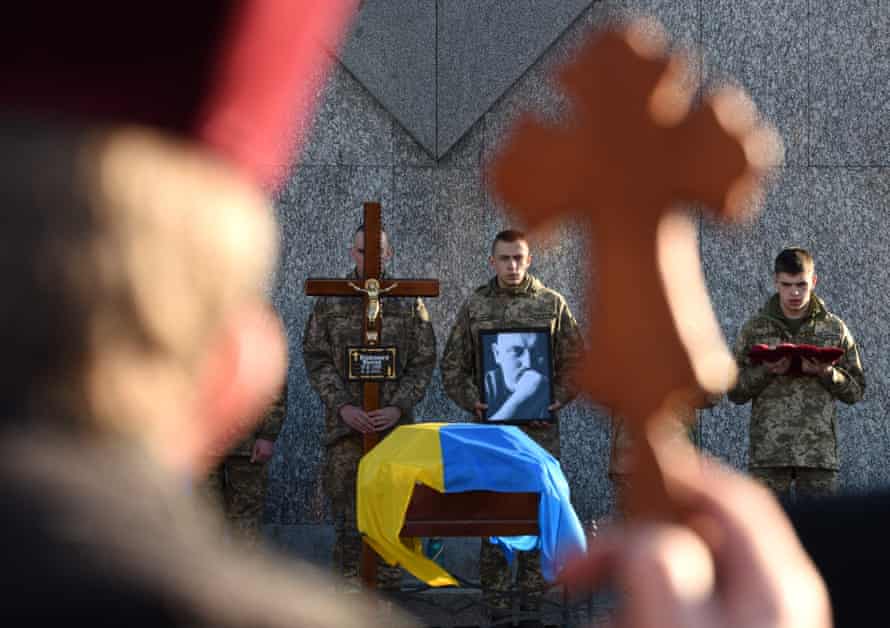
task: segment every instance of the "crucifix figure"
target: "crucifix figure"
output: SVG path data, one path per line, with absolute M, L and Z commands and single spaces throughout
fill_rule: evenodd
M 364 203 L 364 225 L 356 234 L 352 252 L 358 268 L 353 276 L 340 279 L 307 279 L 305 293 L 311 296 L 334 297 L 317 304 L 304 335 L 304 358 L 310 380 L 329 408 L 326 443 L 330 447 L 340 447 L 345 439 L 357 439 L 357 431 L 363 432 L 363 449 L 365 453 L 378 443 L 382 429 L 389 429 L 394 422 L 411 419 L 406 415 L 423 394 L 435 363 L 435 341 L 425 306 L 417 299 L 409 303 L 386 300 L 397 297 L 436 297 L 439 292 L 439 282 L 431 279 L 401 279 L 384 276 L 383 263 L 387 253 L 379 203 Z M 376 556 L 366 544 L 362 549 L 361 572 L 366 585 L 372 588 L 376 585 Z M 351 476 L 331 480 L 335 484 L 351 483 L 344 500 L 354 499 L 355 473 L 341 470 L 348 464 L 339 462 L 340 472 Z M 356 464 L 360 451 L 347 453 L 351 464 Z M 390 411 L 397 418 L 390 419 L 380 414 Z M 361 400 L 353 397 L 361 388 Z M 354 526 L 354 502 L 351 517 Z
M 517 122 L 510 137 L 492 165 L 490 177 L 496 194 L 533 230 L 574 212 L 583 216 L 590 228 L 592 253 L 588 303 L 591 334 L 583 372 L 578 374 L 580 387 L 626 420 L 634 442 L 634 484 L 625 504 L 632 516 L 670 519 L 676 514 L 657 461 L 665 413 L 680 402 L 694 408 L 704 393 L 722 393 L 732 384 L 737 373 L 710 305 L 700 265 L 695 224 L 679 204 L 704 206 L 725 222 L 738 219 L 756 204 L 767 168 L 780 160 L 781 141 L 773 131 L 758 123 L 754 106 L 739 90 L 724 89 L 706 98 L 700 107 L 691 108 L 695 92 L 683 56 L 666 53 L 668 43 L 657 24 L 640 21 L 591 39 L 558 76 L 574 107 L 569 121 L 551 125 L 526 113 Z

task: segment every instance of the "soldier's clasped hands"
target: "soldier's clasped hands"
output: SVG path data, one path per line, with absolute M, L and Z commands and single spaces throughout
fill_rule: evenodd
M 254 443 L 250 459 L 250 463 L 263 464 L 270 460 L 274 452 L 274 442 L 270 440 L 261 438 L 257 438 Z
M 350 404 L 345 404 L 340 408 L 339 413 L 342 420 L 351 428 L 361 433 L 368 433 L 386 430 L 396 423 L 401 416 L 401 409 L 395 406 L 389 406 L 379 409 L 366 412 L 361 408 Z
M 382 431 L 387 429 L 397 422 L 401 415 L 401 409 L 395 406 L 386 406 L 386 407 L 370 411 L 367 414 L 373 426 L 373 431 Z
M 374 431 L 374 426 L 369 416 L 362 408 L 349 404 L 345 404 L 339 410 L 340 416 L 344 423 L 353 429 L 361 433 L 368 433 Z

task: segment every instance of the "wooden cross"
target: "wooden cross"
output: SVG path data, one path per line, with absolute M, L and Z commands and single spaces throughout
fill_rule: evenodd
M 722 393 L 732 384 L 737 373 L 710 305 L 700 266 L 695 225 L 678 204 L 705 205 L 721 220 L 734 220 L 753 208 L 762 188 L 766 168 L 780 160 L 781 142 L 775 133 L 757 122 L 754 105 L 738 90 L 723 90 L 707 98 L 702 106 L 690 110 L 694 93 L 684 59 L 679 54 L 666 55 L 666 40 L 657 24 L 637 22 L 589 40 L 558 77 L 574 105 L 570 121 L 553 125 L 524 113 L 488 173 L 496 195 L 533 230 L 570 213 L 580 213 L 589 224 L 592 238 L 588 307 L 591 337 L 579 381 L 583 390 L 627 420 L 635 445 L 635 481 L 626 504 L 632 516 L 654 518 L 677 517 L 658 465 L 660 418 L 678 401 L 694 406 L 703 393 Z
M 381 336 L 383 313 L 381 299 L 383 295 L 394 297 L 437 297 L 439 293 L 439 281 L 431 279 L 404 279 L 382 278 L 382 243 L 381 208 L 378 202 L 366 202 L 364 206 L 364 259 L 363 278 L 359 285 L 353 279 L 307 279 L 304 294 L 311 296 L 335 296 L 363 298 L 363 321 L 362 340 L 365 347 L 372 348 L 381 347 L 383 340 Z M 365 543 L 362 556 L 362 575 L 366 585 L 372 589 L 376 584 L 376 560 L 374 552 Z M 364 380 L 362 406 L 366 412 L 380 408 L 380 382 Z M 376 431 L 364 434 L 364 449 L 366 453 L 379 442 L 379 435 Z

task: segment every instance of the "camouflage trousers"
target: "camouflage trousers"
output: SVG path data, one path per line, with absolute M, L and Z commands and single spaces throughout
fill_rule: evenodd
M 361 436 L 357 435 L 340 439 L 327 448 L 323 480 L 325 490 L 330 500 L 334 522 L 335 540 L 333 550 L 333 566 L 335 574 L 340 576 L 353 583 L 358 584 L 362 541 L 357 529 L 356 512 L 356 483 L 359 461 L 364 452 Z M 379 590 L 397 590 L 401 588 L 402 570 L 398 567 L 391 566 L 377 556 L 377 586 Z
M 501 548 L 491 543 L 486 539 L 482 539 L 480 554 L 480 585 L 485 603 L 492 608 L 501 609 L 508 609 L 512 607 L 511 591 L 513 584 L 512 573 Z M 515 587 L 520 593 L 520 609 L 525 610 L 539 610 L 541 598 L 549 587 L 541 574 L 540 565 L 540 550 L 526 552 L 517 552 L 514 558 L 517 562 Z
M 837 471 L 830 469 L 798 467 L 756 467 L 748 469 L 751 475 L 778 495 L 796 497 L 830 495 L 837 492 Z
M 480 550 L 480 585 L 485 603 L 493 608 L 506 609 L 511 607 L 510 589 L 513 583 L 511 570 L 501 549 L 483 537 Z M 539 610 L 541 598 L 549 586 L 542 576 L 540 568 L 540 550 L 516 553 L 516 586 L 521 593 L 520 609 L 532 611 Z M 560 447 L 558 423 L 541 428 L 525 426 L 519 428 L 558 460 Z
M 249 456 L 229 456 L 216 468 L 209 475 L 199 489 L 213 506 L 222 510 L 227 521 L 229 530 L 251 547 L 256 547 L 261 541 L 261 524 L 267 480 L 267 465 L 251 463 Z

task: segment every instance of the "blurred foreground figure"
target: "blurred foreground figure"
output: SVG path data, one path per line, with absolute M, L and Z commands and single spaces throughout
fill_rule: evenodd
M 311 120 L 314 99 L 342 30 L 357 6 L 356 0 L 198 1 L 174 6 L 155 3 L 28 4 L 19 6 L 0 25 L 0 193 L 4 211 L 0 271 L 8 296 L 0 301 L 0 326 L 4 335 L 0 487 L 4 524 L 0 548 L 16 568 L 3 574 L 3 625 L 67 623 L 92 625 L 335 626 L 375 625 L 374 608 L 358 595 L 347 604 L 332 599 L 322 575 L 246 553 L 236 544 L 221 550 L 221 528 L 194 507 L 190 484 L 220 462 L 240 438 L 249 436 L 257 417 L 280 390 L 286 353 L 280 325 L 263 298 L 263 284 L 275 262 L 276 227 L 261 189 L 274 190 Z M 381 625 L 402 623 L 390 615 Z
M 282 383 L 286 351 L 280 324 L 263 298 L 263 285 L 275 261 L 276 232 L 272 214 L 255 185 L 199 147 L 139 128 L 66 126 L 6 116 L 0 118 L 0 185 L 4 206 L 0 271 L 7 296 L 0 301 L 3 382 L 0 452 L 0 501 L 4 523 L 0 551 L 16 569 L 4 570 L 2 624 L 17 625 L 16 617 L 37 625 L 58 623 L 170 626 L 374 626 L 374 608 L 356 594 L 347 605 L 335 600 L 323 575 L 218 545 L 219 532 L 195 506 L 186 488 L 191 477 L 206 471 L 240 438 L 244 436 Z M 389 615 L 382 624 L 397 625 L 401 619 Z

